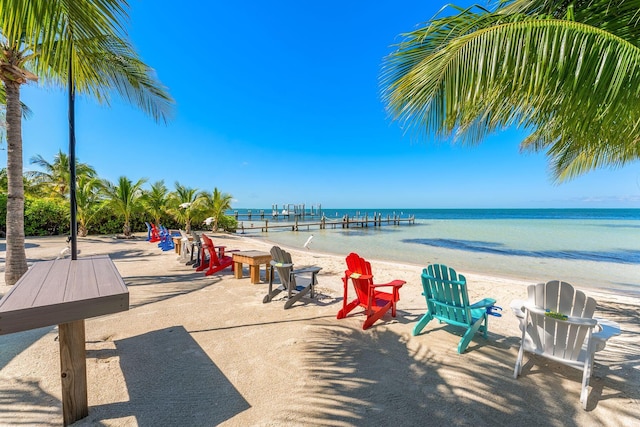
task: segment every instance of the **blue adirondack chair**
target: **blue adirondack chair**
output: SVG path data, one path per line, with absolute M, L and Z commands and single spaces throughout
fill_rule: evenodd
M 500 316 L 495 310 L 501 309 L 494 306 L 496 299 L 486 298 L 473 304 L 469 304 L 466 279 L 462 274 L 457 274 L 453 268 L 438 264 L 432 264 L 423 270 L 422 276 L 423 294 L 426 299 L 428 311 L 418 322 L 413 329 L 413 336 L 418 335 L 429 322 L 434 318 L 452 325 L 467 328 L 458 345 L 458 353 L 464 352 L 476 332 L 480 331 L 487 339 L 488 323 L 488 314 Z
M 167 251 L 172 250 L 175 248 L 173 240 L 174 234 L 171 233 L 166 227 L 161 225 L 160 237 L 160 241 L 158 245 L 163 251 Z

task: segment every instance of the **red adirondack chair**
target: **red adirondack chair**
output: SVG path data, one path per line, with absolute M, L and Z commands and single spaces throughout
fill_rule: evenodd
M 202 240 L 201 257 L 201 262 L 196 271 L 202 271 L 206 269 L 205 276 L 210 275 L 222 270 L 227 267 L 231 267 L 233 272 L 234 265 L 232 257 L 225 254 L 224 247 L 219 245 L 219 253 L 216 252 L 216 248 L 211 239 L 203 233 L 200 236 Z M 208 262 L 205 261 L 207 252 L 208 254 Z
M 159 231 L 157 227 L 154 223 L 152 223 L 150 224 L 151 228 L 151 234 L 149 242 L 158 242 L 161 240 Z
M 337 318 L 340 319 L 346 317 L 348 313 L 356 307 L 360 306 L 364 308 L 367 317 L 363 325 L 363 329 L 367 329 L 378 320 L 390 309 L 393 317 L 396 317 L 396 303 L 399 299 L 399 289 L 406 282 L 402 280 L 394 280 L 391 282 L 383 284 L 373 284 L 373 276 L 370 263 L 362 258 L 357 253 L 350 253 L 346 259 L 348 269 L 345 272 L 345 277 L 343 278 L 344 288 L 343 308 L 338 313 Z M 356 291 L 356 298 L 347 303 L 348 299 L 348 291 L 350 278 Z M 391 292 L 381 291 L 383 287 L 391 288 Z

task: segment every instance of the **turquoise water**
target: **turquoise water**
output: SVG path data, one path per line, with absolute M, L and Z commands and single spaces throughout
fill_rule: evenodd
M 301 248 L 310 235 L 315 235 L 310 246 L 312 250 L 346 256 L 350 252 L 357 252 L 367 258 L 402 262 L 421 266 L 431 263 L 447 264 L 461 271 L 515 278 L 535 282 L 557 279 L 568 281 L 579 287 L 588 287 L 623 293 L 640 294 L 640 209 L 538 209 L 516 210 L 332 210 L 324 209 L 323 214 L 330 219 L 340 218 L 345 214 L 373 217 L 374 212 L 405 217 L 415 215 L 415 225 L 385 225 L 379 227 L 319 230 L 317 226 L 305 231 L 303 220 L 299 217 L 300 231 L 246 232 L 247 236 L 265 239 L 284 246 Z M 318 221 L 318 217 L 313 218 L 305 217 L 306 220 Z M 277 221 L 270 218 L 270 225 Z M 251 222 L 259 225 L 258 219 Z

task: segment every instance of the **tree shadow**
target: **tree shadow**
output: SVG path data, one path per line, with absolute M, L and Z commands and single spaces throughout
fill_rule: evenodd
M 207 287 L 214 285 L 223 280 L 223 278 L 216 275 L 206 276 L 201 272 L 197 272 L 193 271 L 182 274 L 177 274 L 136 276 L 127 276 L 123 278 L 127 287 L 148 287 L 142 292 L 137 292 L 131 296 L 129 307 L 131 309 L 162 301 L 201 290 Z
M 116 349 L 105 354 L 97 352 L 88 352 L 88 357 L 107 357 L 115 353 L 119 358 L 129 397 L 129 401 L 109 403 L 90 407 L 89 416 L 76 425 L 95 425 L 107 420 L 134 416 L 140 427 L 165 425 L 184 426 L 194 426 L 217 425 L 250 408 L 249 404 L 198 344 L 182 326 L 175 326 L 115 341 Z
M 504 351 L 514 341 L 502 342 L 504 338 L 498 336 L 496 341 L 477 339 L 482 345 L 472 346 L 465 354 L 457 355 L 455 347 L 444 351 L 433 350 L 422 340 L 414 340 L 384 328 L 374 328 L 362 331 L 326 322 L 318 323 L 307 332 L 304 364 L 309 379 L 301 389 L 291 391 L 297 398 L 293 400 L 291 410 L 301 425 L 465 425 L 484 426 L 507 425 L 557 425 L 579 427 L 590 413 L 582 410 L 579 403 L 580 373 L 564 388 L 563 383 L 555 382 L 547 370 L 535 381 L 512 378 L 515 351 Z M 288 422 L 287 415 L 281 415 L 281 419 L 271 420 L 276 424 Z M 593 418 L 589 418 L 597 425 L 608 423 Z M 617 388 L 608 379 L 606 387 Z M 535 373 L 526 373 L 530 378 Z
M 59 426 L 62 422 L 62 415 L 61 411 L 62 404 L 59 399 L 43 390 L 38 382 L 30 379 L 13 378 L 2 382 L 10 382 L 10 387 L 3 387 L 0 391 L 0 425 L 5 426 L 16 426 L 20 425 L 31 426 Z M 16 419 L 15 412 L 10 409 L 18 405 L 22 408 L 19 419 Z M 53 422 L 57 417 L 59 422 Z
M 6 335 L 0 335 L 0 362 L 0 370 L 2 370 L 8 363 L 25 350 L 52 330 L 55 326 L 46 327 L 19 332 Z

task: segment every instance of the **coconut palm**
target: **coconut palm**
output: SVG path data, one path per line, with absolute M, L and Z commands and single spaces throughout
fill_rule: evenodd
M 227 193 L 222 193 L 216 186 L 212 193 L 202 193 L 203 198 L 202 199 L 201 208 L 205 215 L 211 218 L 212 231 L 218 231 L 221 219 L 225 216 L 225 212 L 231 209 L 232 195 Z
M 134 183 L 125 176 L 120 176 L 117 185 L 105 180 L 101 183 L 103 191 L 106 197 L 106 203 L 114 209 L 124 219 L 123 232 L 124 237 L 131 237 L 130 221 L 132 214 L 136 212 L 142 207 L 141 198 L 143 193 L 142 188 L 147 179 L 143 178 Z
M 104 205 L 101 201 L 102 199 L 101 193 L 102 187 L 101 182 L 98 178 L 87 175 L 79 175 L 77 181 L 76 201 L 78 225 L 78 235 L 84 237 L 88 235 L 88 228 L 96 215 Z
M 169 193 L 167 188 L 164 183 L 163 179 L 152 184 L 150 190 L 144 192 L 143 203 L 146 209 L 152 216 L 156 225 L 159 226 L 161 222 L 161 218 L 167 213 L 169 197 Z
M 37 183 L 30 177 L 26 174 L 23 178 L 23 186 L 25 195 L 36 197 L 46 197 L 46 194 L 42 190 L 41 186 Z M 3 167 L 0 171 L 0 193 L 7 194 L 8 190 L 8 184 L 7 169 Z
M 7 285 L 13 285 L 27 268 L 24 246 L 24 201 L 20 90 L 22 85 L 39 79 L 54 86 L 65 87 L 71 82 L 74 91 L 91 96 L 102 102 L 108 102 L 113 90 L 148 113 L 156 120 L 165 119 L 172 100 L 154 76 L 151 69 L 142 62 L 124 36 L 123 22 L 126 17 L 126 0 L 66 0 L 30 1 L 0 0 L 0 75 L 6 99 L 6 123 L 8 186 L 7 223 L 7 253 L 5 267 L 5 278 Z M 69 71 L 73 69 L 73 79 Z
M 521 145 L 522 149 L 546 152 L 555 178 L 562 181 L 602 166 L 618 167 L 640 158 L 640 28 L 637 24 L 640 1 L 592 0 L 588 1 L 502 0 L 491 10 L 474 7 L 468 9 L 454 8 L 454 15 L 437 16 L 418 29 L 404 35 L 404 39 L 384 61 L 382 76 L 383 96 L 392 117 L 413 131 L 476 144 L 493 131 L 515 125 L 530 132 Z
M 199 205 L 202 197 L 198 189 L 184 186 L 177 182 L 176 181 L 174 192 L 170 193 L 169 202 L 170 211 L 177 220 L 185 223 L 185 229 L 186 233 L 191 233 L 191 224 L 193 213 L 197 211 Z
M 70 177 L 69 157 L 60 150 L 55 156 L 51 164 L 40 155 L 33 156 L 30 160 L 30 164 L 35 164 L 41 167 L 44 171 L 31 171 L 26 174 L 37 183 L 49 188 L 50 192 L 59 197 L 68 198 L 69 193 Z M 76 170 L 78 178 L 85 176 L 89 178 L 95 178 L 97 174 L 94 168 L 85 163 L 81 163 L 76 160 Z

